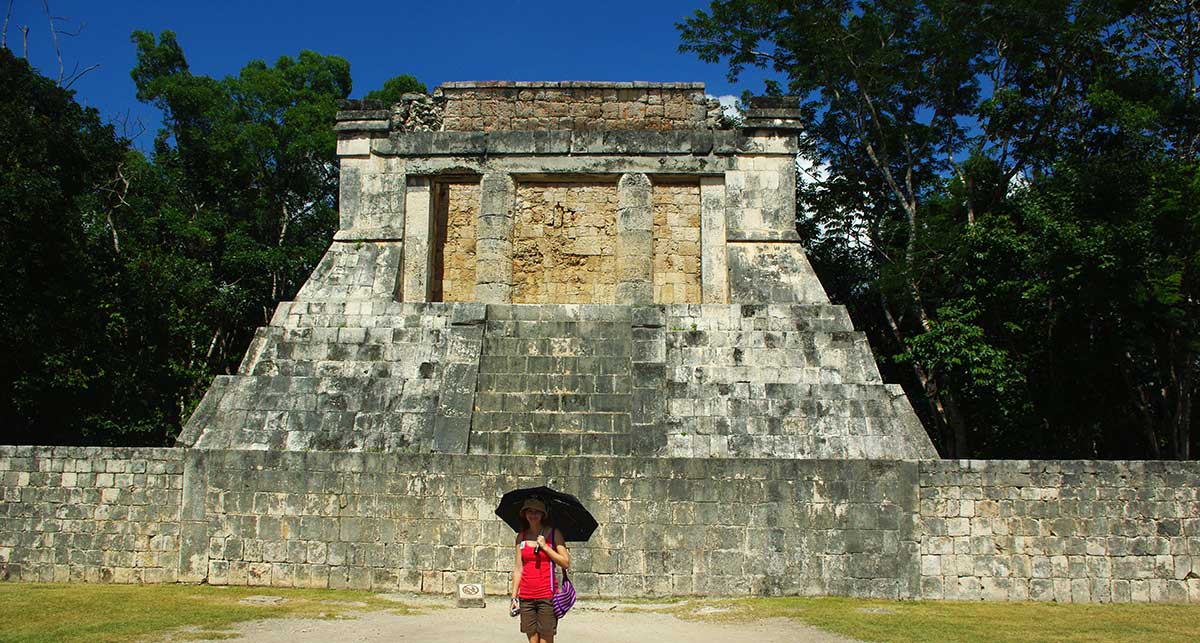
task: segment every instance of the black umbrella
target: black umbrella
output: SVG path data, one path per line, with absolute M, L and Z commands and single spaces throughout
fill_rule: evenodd
M 597 522 L 584 506 L 575 496 L 543 486 L 534 488 L 518 489 L 505 493 L 494 513 L 516 531 L 520 531 L 524 526 L 519 515 L 520 508 L 527 498 L 534 497 L 541 499 L 547 505 L 548 513 L 546 522 L 560 530 L 565 541 L 587 541 L 598 526 Z

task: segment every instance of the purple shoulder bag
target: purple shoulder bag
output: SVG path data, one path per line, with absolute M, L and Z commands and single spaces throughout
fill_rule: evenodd
M 565 567 L 562 571 L 562 582 L 554 589 L 552 601 L 555 615 L 557 619 L 563 618 L 573 605 L 576 599 L 576 593 L 574 588 L 568 577 Z M 553 561 L 551 561 L 552 567 L 551 573 L 552 581 L 552 585 L 555 581 L 554 568 L 555 567 Z M 553 536 L 553 530 L 551 530 L 550 546 L 554 547 Z

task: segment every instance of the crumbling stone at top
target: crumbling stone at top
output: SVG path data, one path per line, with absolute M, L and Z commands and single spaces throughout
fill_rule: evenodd
M 689 130 L 721 127 L 721 111 L 719 103 L 706 97 L 703 83 L 596 82 L 586 81 L 538 82 L 488 81 L 484 82 L 449 82 L 435 89 L 433 97 L 445 100 L 443 131 L 550 130 Z
M 339 100 L 339 110 L 336 115 L 335 131 L 342 132 L 367 131 L 376 131 L 383 135 L 388 131 L 403 132 L 420 132 L 439 131 L 442 125 L 443 111 L 443 101 L 422 93 L 404 93 L 399 102 L 392 104 L 374 100 Z
M 724 116 L 719 101 L 707 97 L 703 83 L 682 83 L 547 81 L 532 82 L 485 81 L 446 83 L 435 89 L 432 96 L 418 93 L 404 94 L 399 102 L 391 104 L 373 100 L 340 100 L 335 130 L 344 137 L 365 133 L 374 138 L 386 137 L 390 133 L 433 132 L 549 131 L 558 130 L 591 131 L 683 131 L 731 129 L 732 122 Z
M 804 121 L 800 103 L 800 98 L 795 96 L 756 96 L 750 98 L 748 107 L 744 119 L 744 126 L 748 128 L 768 128 L 776 130 L 802 130 Z

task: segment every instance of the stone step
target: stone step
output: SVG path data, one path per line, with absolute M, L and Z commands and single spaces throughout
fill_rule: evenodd
M 361 412 L 416 412 L 431 411 L 439 393 L 440 379 L 435 377 L 407 379 L 402 378 L 277 376 L 235 376 L 230 379 L 227 389 L 219 401 L 217 408 L 222 411 L 262 411 Z
M 631 351 L 629 333 L 622 338 L 609 338 L 562 336 L 537 338 L 506 336 L 490 333 L 484 336 L 483 351 L 485 355 L 530 356 L 573 357 L 606 356 L 629 356 Z
M 568 413 L 488 411 L 476 409 L 472 422 L 472 431 L 549 433 L 566 432 L 621 433 L 630 431 L 631 419 L 629 412 L 586 412 Z
M 595 456 L 604 455 L 628 456 L 635 452 L 635 440 L 632 434 L 626 433 L 557 433 L 472 431 L 468 452 L 472 454 L 492 454 L 583 455 Z
M 642 306 L 621 305 L 529 304 L 497 304 L 422 302 L 398 302 L 387 300 L 338 302 L 280 302 L 270 325 L 281 327 L 388 327 L 396 328 L 441 327 L 457 323 L 478 323 L 484 321 L 597 322 L 637 327 L 674 328 L 680 330 L 801 330 L 827 327 L 831 330 L 854 330 L 844 306 L 825 304 L 781 304 L 759 305 L 737 304 L 690 304 Z
M 666 456 L 671 457 L 706 458 L 735 457 L 760 457 L 764 452 L 778 458 L 811 458 L 854 459 L 867 457 L 866 442 L 839 435 L 824 436 L 820 435 L 705 435 L 689 433 L 667 435 Z M 893 435 L 870 435 L 872 450 L 881 449 L 896 459 L 915 459 L 925 457 L 919 447 L 907 443 L 903 438 Z
M 575 374 L 551 373 L 530 373 L 522 374 L 500 373 L 481 373 L 478 377 L 478 392 L 483 393 L 540 393 L 560 395 L 565 394 L 600 394 L 627 393 L 632 389 L 633 377 L 626 374 L 595 375 L 587 373 Z
M 725 383 L 710 380 L 706 382 L 669 381 L 663 391 L 663 396 L 670 399 L 712 399 L 716 398 L 743 399 L 786 402 L 798 402 L 806 400 L 849 400 L 891 402 L 897 395 L 892 386 L 879 383 L 788 383 L 770 382 L 749 383 L 745 382 Z
M 626 357 L 561 357 L 539 356 L 529 357 L 521 356 L 489 355 L 485 353 L 480 358 L 479 374 L 504 374 L 591 375 L 595 376 L 614 375 L 630 375 L 632 368 L 630 360 Z

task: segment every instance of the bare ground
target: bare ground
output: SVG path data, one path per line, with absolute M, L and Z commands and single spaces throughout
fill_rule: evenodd
M 425 641 L 524 642 L 526 637 L 519 632 L 517 620 L 508 616 L 507 599 L 490 599 L 485 609 L 457 609 L 450 600 L 404 597 L 398 599 L 409 605 L 432 608 L 419 614 L 402 615 L 386 611 L 369 612 L 356 617 L 329 620 L 285 618 L 248 622 L 235 628 L 236 637 L 220 640 L 262 643 L 292 643 Z M 700 643 L 704 642 L 745 643 L 860 643 L 787 619 L 775 618 L 753 623 L 711 623 L 679 619 L 671 614 L 649 611 L 657 606 L 641 604 L 628 605 L 581 600 L 559 624 L 556 642 L 585 641 L 591 643 Z

